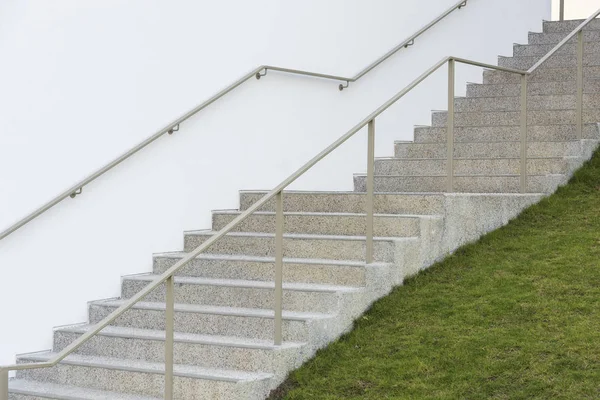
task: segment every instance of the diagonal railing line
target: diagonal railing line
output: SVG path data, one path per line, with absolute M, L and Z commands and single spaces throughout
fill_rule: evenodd
M 89 340 L 142 300 L 151 292 L 163 284 L 167 283 L 167 300 L 164 307 L 167 312 L 166 347 L 171 356 L 166 363 L 171 365 L 165 369 L 165 399 L 172 399 L 173 365 L 172 353 L 173 339 L 173 313 L 174 309 L 173 280 L 174 275 L 190 262 L 226 235 L 272 199 L 277 198 L 277 217 L 281 224 L 283 214 L 282 199 L 283 190 L 303 175 L 324 158 L 339 147 L 366 126 L 369 125 L 369 143 L 373 141 L 375 119 L 445 64 L 448 63 L 449 79 L 448 98 L 449 102 L 448 123 L 448 143 L 453 142 L 454 121 L 453 116 L 455 67 L 455 62 L 521 75 L 522 82 L 521 93 L 521 192 L 525 189 L 526 178 L 527 108 L 527 79 L 531 72 L 482 63 L 457 57 L 446 57 L 430 68 L 347 132 L 297 170 L 245 211 L 167 270 L 136 294 L 56 355 L 49 361 L 0 367 L 0 400 L 8 400 L 8 371 L 52 367 L 85 344 Z M 367 191 L 367 249 L 366 260 L 370 263 L 373 259 L 373 234 L 372 230 L 373 216 L 373 168 L 369 168 Z M 600 10 L 568 36 L 579 34 L 578 59 L 578 71 L 582 71 L 582 29 L 599 14 Z M 282 241 L 283 230 L 278 224 L 276 237 L 277 241 L 276 275 L 281 277 Z M 281 299 L 276 299 L 275 316 L 275 343 L 279 346 L 281 335 Z M 452 165 L 453 156 L 449 151 L 448 164 Z M 373 154 L 369 154 L 369 163 L 373 162 Z M 373 152 L 373 145 L 369 144 L 369 153 Z M 276 279 L 276 284 L 281 288 L 281 281 Z M 578 90 L 578 98 L 583 93 Z M 559 46 L 550 52 L 555 53 Z
M 17 370 L 53 367 L 122 315 L 159 286 L 165 282 L 191 261 L 240 224 L 269 201 L 309 170 L 320 161 L 348 140 L 396 102 L 407 94 L 428 77 L 449 61 L 453 60 L 466 64 L 488 68 L 492 68 L 500 71 L 527 74 L 527 72 L 504 67 L 500 67 L 456 57 L 445 57 L 429 69 L 364 119 L 301 167 L 241 214 L 199 246 L 171 267 L 125 303 L 115 310 L 101 321 L 71 344 L 63 349 L 52 361 L 37 363 L 12 365 L 0 368 L 4 370 Z
M 572 39 L 581 32 L 582 32 L 584 28 L 600 15 L 600 8 L 574 30 L 569 34 L 561 41 L 551 50 L 528 70 L 529 75 L 534 72 L 551 57 Z
M 181 117 L 173 121 L 148 138 L 78 183 L 72 186 L 39 208 L 15 223 L 0 233 L 0 241 L 69 197 L 74 197 L 81 192 L 82 188 L 88 185 L 129 158 L 168 133 L 172 133 L 174 129 L 184 122 L 238 87 L 253 77 L 258 79 L 262 76 L 261 71 L 271 71 L 346 82 L 346 85 L 340 84 L 338 89 L 342 90 L 347 87 L 350 82 L 355 82 L 403 48 L 411 46 L 415 40 L 453 12 L 466 6 L 468 0 L 462 0 L 455 4 L 415 33 L 353 77 L 346 77 L 267 65 L 262 65 L 245 75 Z

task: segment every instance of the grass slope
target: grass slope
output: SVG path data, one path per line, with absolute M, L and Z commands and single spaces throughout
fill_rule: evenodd
M 291 376 L 271 399 L 588 399 L 600 399 L 600 151 L 573 178 L 570 183 L 555 194 L 527 210 L 508 225 L 458 250 L 455 254 L 408 281 L 389 296 L 377 302 L 355 325 L 354 330 L 325 349 Z

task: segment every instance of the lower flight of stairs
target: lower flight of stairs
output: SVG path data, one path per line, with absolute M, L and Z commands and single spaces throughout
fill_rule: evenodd
M 365 175 L 354 176 L 355 192 L 285 192 L 284 197 L 285 222 L 283 280 L 283 345 L 273 345 L 274 317 L 274 256 L 275 208 L 272 201 L 186 266 L 175 278 L 175 399 L 263 400 L 293 370 L 352 327 L 353 320 L 398 284 L 461 246 L 502 225 L 564 183 L 578 166 L 590 157 L 600 138 L 600 23 L 593 22 L 586 32 L 584 140 L 575 139 L 575 47 L 571 44 L 531 77 L 529 89 L 527 193 L 519 194 L 520 165 L 518 76 L 485 70 L 483 84 L 468 84 L 466 98 L 457 98 L 454 155 L 455 193 L 446 193 L 446 112 L 433 112 L 432 126 L 415 128 L 415 142 L 396 142 L 394 157 L 375 160 L 375 263 L 365 265 Z M 163 398 L 165 290 L 162 286 L 54 368 L 20 371 L 10 383 L 11 400 L 52 399 L 158 399 Z M 19 356 L 18 363 L 47 361 L 154 279 L 267 193 L 262 191 L 240 192 L 240 210 L 213 211 L 212 230 L 185 232 L 183 252 L 155 254 L 152 273 L 123 277 L 121 297 L 89 303 L 89 322 L 55 329 L 53 350 Z M 500 64 L 521 69 L 531 65 L 573 29 L 573 21 L 544 23 L 544 33 L 531 33 L 529 45 L 515 45 L 513 58 L 501 58 Z

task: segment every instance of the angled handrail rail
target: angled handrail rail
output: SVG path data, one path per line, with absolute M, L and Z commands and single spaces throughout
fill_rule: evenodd
M 366 250 L 365 259 L 367 264 L 373 262 L 374 180 L 374 147 L 375 119 L 445 64 L 448 63 L 448 121 L 447 121 L 449 189 L 452 189 L 452 182 L 454 114 L 454 94 L 455 62 L 521 75 L 522 80 L 521 93 L 521 190 L 524 191 L 526 180 L 527 108 L 527 79 L 531 72 L 511 68 L 496 66 L 456 57 L 446 57 L 439 61 L 338 139 L 314 157 L 216 233 L 163 273 L 135 295 L 56 355 L 50 361 L 27 364 L 19 364 L 0 367 L 0 400 L 8 400 L 8 371 L 53 367 L 75 351 L 164 283 L 167 287 L 165 315 L 166 320 L 165 361 L 165 399 L 173 399 L 173 375 L 174 311 L 174 275 L 200 254 L 205 251 L 271 200 L 276 200 L 275 270 L 275 345 L 282 344 L 282 275 L 283 253 L 283 191 L 315 165 L 368 125 L 367 177 L 366 204 Z M 571 36 L 582 31 L 587 22 L 579 26 Z
M 72 353 L 130 309 L 160 285 L 166 282 L 172 285 L 174 275 L 195 258 L 236 227 L 271 200 L 277 196 L 280 204 L 283 190 L 303 175 L 320 161 L 352 137 L 363 128 L 369 124 L 370 132 L 375 119 L 400 99 L 410 92 L 424 80 L 448 62 L 457 62 L 501 71 L 526 75 L 526 71 L 492 65 L 456 57 L 445 57 L 430 68 L 382 105 L 347 132 L 319 153 L 237 217 L 171 267 L 130 299 L 99 322 L 90 330 L 66 347 L 50 361 L 26 364 L 18 364 L 0 367 L 0 371 L 9 371 L 53 367 Z M 278 203 L 278 213 L 282 213 L 280 205 Z M 372 220 L 372 209 L 369 216 Z M 372 235 L 367 239 L 372 241 Z M 0 391 L 0 400 L 2 400 Z
M 70 196 L 73 198 L 80 194 L 83 188 L 166 134 L 170 134 L 179 129 L 179 125 L 235 89 L 253 77 L 259 79 L 270 70 L 285 73 L 345 82 L 347 85 L 339 84 L 339 90 L 347 88 L 349 84 L 358 80 L 403 48 L 413 45 L 415 40 L 453 12 L 459 10 L 467 5 L 468 0 L 461 0 L 422 28 L 357 74 L 353 77 L 346 77 L 267 65 L 262 65 L 245 75 L 190 111 L 170 123 L 148 138 L 81 181 L 74 185 L 0 233 L 0 241 Z
M 583 30 L 589 24 L 600 15 L 600 9 L 599 9 L 583 22 L 560 42 L 551 50 L 528 70 L 529 75 L 534 72 L 551 57 L 563 47 L 572 39 L 577 35 L 579 35 Z

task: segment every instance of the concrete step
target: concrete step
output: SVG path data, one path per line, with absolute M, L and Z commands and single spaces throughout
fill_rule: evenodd
M 274 281 L 275 266 L 273 257 L 268 257 L 231 255 L 202 254 L 193 260 L 181 270 L 178 276 L 188 276 L 212 279 L 236 279 L 254 281 Z M 318 284 L 363 287 L 367 282 L 367 270 L 364 261 L 351 261 L 283 258 L 283 282 L 298 283 L 314 283 Z M 181 252 L 176 253 L 164 253 L 154 255 L 153 270 L 154 274 L 161 274 L 188 254 Z M 384 263 L 378 266 L 382 268 L 387 267 Z
M 112 392 L 72 386 L 28 380 L 15 380 L 10 380 L 9 391 L 9 400 L 41 400 L 45 399 L 66 400 L 160 400 L 164 397 L 153 397 Z
M 355 213 L 364 213 L 366 209 L 366 195 L 353 192 L 323 192 L 301 191 L 285 191 L 283 198 L 285 212 L 332 212 Z M 374 198 L 374 207 L 375 213 L 382 214 L 440 215 L 444 213 L 444 197 L 439 195 L 407 194 L 393 194 L 375 193 Z M 245 210 L 265 195 L 267 191 L 240 191 L 240 209 Z M 261 210 L 275 212 L 275 204 L 271 199 Z
M 488 98 L 495 97 L 519 97 L 521 88 L 520 83 L 490 84 L 468 83 L 466 93 L 467 98 L 482 97 Z M 572 80 L 562 82 L 532 82 L 528 83 L 528 99 L 532 96 L 567 95 L 576 95 L 576 86 Z M 600 80 L 586 79 L 584 83 L 584 94 L 595 94 L 600 93 Z
M 569 34 L 581 25 L 586 19 L 576 19 L 578 20 L 556 21 L 543 21 L 543 33 L 562 33 Z M 585 28 L 584 26 L 584 31 L 596 31 L 600 30 L 600 20 L 596 19 L 589 23 Z
M 282 379 L 291 370 L 301 365 L 307 355 L 304 351 L 305 343 L 285 342 L 276 347 L 272 340 L 265 340 L 184 333 L 175 332 L 174 362 L 178 364 L 198 366 L 215 369 L 236 370 L 255 372 L 268 372 Z M 79 355 L 120 358 L 158 363 L 164 363 L 165 353 L 165 331 L 117 327 L 108 327 L 76 351 Z M 58 352 L 94 327 L 87 325 L 59 328 L 54 336 L 54 351 Z
M 537 57 L 539 59 L 549 53 L 556 45 L 558 43 L 546 44 L 533 44 L 529 45 L 515 44 L 513 46 L 513 56 L 520 57 L 520 56 L 531 57 Z M 561 56 L 568 55 L 577 55 L 577 43 L 572 42 L 565 45 L 554 54 Z M 584 54 L 600 53 L 600 42 L 589 42 L 584 44 Z
M 575 85 L 577 73 L 577 67 L 564 67 L 560 68 L 540 68 L 528 76 L 528 82 L 571 82 Z M 497 70 L 483 70 L 483 84 L 503 84 L 505 83 L 520 84 L 521 80 L 521 75 Z M 596 80 L 600 79 L 600 66 L 584 66 L 584 86 L 589 79 Z
M 175 304 L 175 331 L 182 333 L 188 333 L 257 339 L 262 340 L 273 340 L 274 330 L 274 311 L 270 309 L 239 308 L 183 304 Z M 339 322 L 332 314 L 296 312 L 285 310 L 283 314 L 283 333 L 284 341 L 307 343 L 311 346 L 319 347 L 340 332 Z M 139 302 L 115 322 L 112 326 L 154 330 L 165 330 L 165 303 Z M 126 300 L 104 300 L 91 303 L 89 313 L 90 324 L 95 324 L 99 322 L 124 303 Z
M 520 154 L 521 146 L 520 142 L 456 142 L 454 145 L 454 157 L 466 159 L 475 158 L 520 158 Z M 584 149 L 581 141 L 549 142 L 528 142 L 527 156 L 531 158 L 552 157 L 580 157 Z M 429 143 L 395 142 L 395 157 L 406 159 L 421 159 L 425 158 L 436 159 L 440 159 L 447 158 L 447 146 L 445 142 Z
M 455 99 L 455 112 L 459 113 L 466 112 L 473 112 L 508 111 L 520 112 L 521 103 L 519 95 L 511 97 L 505 96 L 495 97 L 460 97 Z M 553 95 L 537 96 L 529 95 L 527 101 L 527 106 L 529 111 L 557 110 L 567 110 L 576 108 L 576 95 Z M 600 109 L 600 93 L 595 94 L 583 94 L 583 109 Z
M 520 126 L 521 113 L 514 111 L 479 111 L 477 112 L 455 112 L 454 119 L 455 126 Z M 550 110 L 534 111 L 530 110 L 527 114 L 527 122 L 529 126 L 546 125 L 576 125 L 576 110 Z M 584 124 L 593 123 L 598 123 L 600 120 L 600 109 L 583 109 L 583 118 Z M 447 111 L 434 111 L 432 114 L 432 127 L 447 127 Z
M 375 160 L 375 175 L 406 176 L 445 176 L 447 172 L 447 159 L 406 159 L 389 158 Z M 454 174 L 459 175 L 511 175 L 520 174 L 520 158 L 495 158 L 493 159 L 454 159 Z M 581 162 L 580 157 L 565 157 L 563 158 L 551 158 L 527 159 L 527 174 L 537 175 L 552 174 L 566 174 L 573 171 Z
M 454 131 L 455 139 L 455 143 L 460 142 L 489 142 L 520 141 L 520 126 L 490 126 L 488 127 L 455 127 Z M 527 140 L 532 142 L 555 141 L 571 141 L 576 140 L 577 136 L 576 125 L 548 125 L 544 126 L 538 125 L 536 126 L 528 126 Z M 446 127 L 417 126 L 414 131 L 414 143 L 446 143 L 447 139 L 446 135 L 447 131 Z M 587 139 L 600 139 L 600 131 L 597 124 L 586 124 L 583 128 L 583 137 Z
M 274 282 L 214 279 L 194 277 L 175 277 L 175 302 L 182 304 L 193 304 L 245 308 L 262 308 L 266 309 L 274 307 Z M 330 313 L 339 313 L 356 297 L 364 295 L 364 288 L 315 284 L 287 283 L 283 287 L 283 308 L 292 311 Z M 127 299 L 131 298 L 158 277 L 158 275 L 147 274 L 124 277 L 122 285 L 122 298 Z M 162 285 L 146 297 L 144 301 L 155 302 L 166 302 L 165 286 Z
M 527 70 L 537 63 L 541 57 L 537 56 L 524 56 L 506 57 L 500 56 L 498 59 L 498 66 L 522 70 Z M 547 60 L 547 61 L 540 65 L 539 69 L 554 68 L 577 67 L 578 63 L 576 54 L 571 55 L 554 55 Z M 584 66 L 596 66 L 600 65 L 600 53 L 585 53 L 583 63 Z
M 478 176 L 454 176 L 454 192 L 459 193 L 520 193 L 520 177 L 516 175 L 497 176 L 482 175 Z M 395 192 L 446 192 L 446 176 L 384 176 L 378 175 L 374 177 L 376 190 Z M 542 176 L 528 175 L 527 193 L 549 193 L 567 182 L 567 175 L 546 175 Z M 363 193 L 366 189 L 366 175 L 355 175 L 355 190 Z
M 362 213 L 318 213 L 296 212 L 284 212 L 284 228 L 287 233 L 321 234 L 330 235 L 349 235 L 353 236 L 364 235 L 366 231 L 366 215 Z M 413 215 L 385 214 L 376 214 L 374 223 L 375 235 L 389 237 L 414 237 L 420 235 L 420 223 L 419 216 Z M 234 230 L 238 231 L 275 233 L 275 212 L 260 211 L 253 214 Z M 217 232 L 242 213 L 238 211 L 214 211 L 213 216 L 213 230 Z
M 285 234 L 283 239 L 284 255 L 293 258 L 307 258 L 364 261 L 366 240 L 364 236 L 305 235 L 301 234 Z M 209 253 L 224 254 L 240 254 L 258 256 L 274 256 L 275 246 L 275 235 L 268 233 L 247 233 L 241 232 L 226 235 L 209 248 Z M 377 237 L 374 241 L 375 261 L 384 262 L 393 262 L 397 246 L 406 246 L 417 245 L 419 241 L 417 237 L 411 238 L 385 238 Z M 208 231 L 191 231 L 185 233 L 184 244 L 184 250 L 188 253 L 212 236 L 216 232 Z
M 164 364 L 121 359 L 78 355 L 71 355 L 54 368 L 37 369 L 21 371 L 17 374 L 20 379 L 63 385 L 71 385 L 98 390 L 162 398 L 164 391 Z M 270 380 L 274 378 L 272 374 L 210 369 L 194 366 L 176 365 L 174 369 L 174 399 L 194 399 L 223 398 L 241 400 L 265 398 L 270 388 Z M 55 353 L 39 353 L 19 357 L 20 363 L 49 361 Z
M 570 32 L 559 32 L 545 33 L 529 32 L 528 37 L 528 43 L 531 45 L 552 44 L 555 45 L 562 41 Z M 600 31 L 596 30 L 591 31 L 587 30 L 584 33 L 584 42 L 600 42 Z M 576 36 L 566 43 L 576 43 L 577 39 Z

